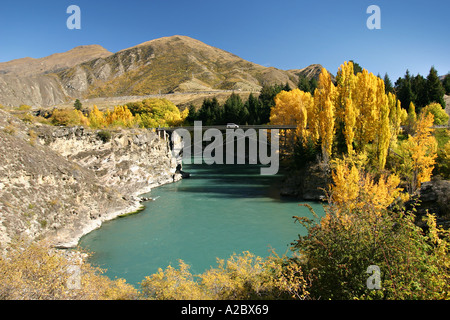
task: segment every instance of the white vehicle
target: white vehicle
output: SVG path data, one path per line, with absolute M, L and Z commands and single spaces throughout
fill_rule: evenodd
M 228 123 L 227 126 L 227 128 L 232 129 L 238 129 L 239 127 L 239 125 L 232 123 Z

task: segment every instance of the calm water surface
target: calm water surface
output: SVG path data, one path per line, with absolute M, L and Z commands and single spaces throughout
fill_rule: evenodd
M 259 166 L 239 165 L 223 165 L 185 165 L 184 170 L 191 173 L 191 178 L 157 188 L 147 195 L 158 200 L 145 203 L 146 209 L 138 214 L 107 222 L 99 229 L 82 238 L 80 246 L 94 253 L 90 262 L 107 270 L 106 275 L 113 279 L 117 277 L 126 279 L 128 283 L 136 285 L 148 276 L 169 265 L 177 268 L 179 258 L 191 266 L 191 273 L 197 274 L 216 266 L 216 258 L 226 259 L 233 254 L 248 251 L 261 256 L 268 256 L 272 247 L 280 256 L 288 251 L 291 243 L 298 238 L 298 234 L 305 234 L 305 229 L 299 224 L 294 222 L 293 215 L 313 217 L 307 208 L 297 206 L 300 202 L 278 197 L 280 176 L 260 176 Z M 322 206 L 316 203 L 310 203 L 320 216 L 323 212 Z

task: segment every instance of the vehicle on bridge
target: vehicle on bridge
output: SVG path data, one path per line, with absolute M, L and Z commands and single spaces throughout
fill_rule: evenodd
M 228 123 L 227 125 L 227 129 L 239 129 L 239 125 L 232 123 Z

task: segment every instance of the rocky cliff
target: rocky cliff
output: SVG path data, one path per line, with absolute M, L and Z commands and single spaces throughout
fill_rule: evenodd
M 176 162 L 172 158 L 167 142 L 161 139 L 154 133 L 146 131 L 117 131 L 111 133 L 111 138 L 107 139 L 98 132 L 80 128 L 29 127 L 19 120 L 0 110 L 0 242 L 3 247 L 15 237 L 26 237 L 31 239 L 44 238 L 59 247 L 70 247 L 76 245 L 81 236 L 101 226 L 102 222 L 139 209 L 141 205 L 138 195 L 150 191 L 152 187 L 178 180 L 182 176 L 176 173 Z

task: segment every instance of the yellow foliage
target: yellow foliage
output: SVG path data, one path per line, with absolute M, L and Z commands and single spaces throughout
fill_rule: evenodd
M 208 270 L 202 274 L 194 276 L 189 272 L 189 266 L 180 260 L 180 269 L 175 269 L 170 266 L 165 270 L 160 269 L 156 274 L 146 278 L 141 284 L 143 296 L 150 299 L 190 300 L 194 299 L 213 300 L 243 300 L 266 299 L 305 299 L 309 296 L 308 283 L 305 279 L 300 265 L 297 260 L 274 256 L 264 259 L 248 252 L 244 252 L 240 255 L 233 254 L 227 261 L 218 259 L 218 267 Z
M 88 118 L 84 116 L 84 115 L 81 111 L 72 109 L 56 109 L 52 111 L 52 115 L 50 118 L 52 124 L 59 126 L 67 126 L 72 125 L 76 126 L 80 125 L 85 126 L 89 126 L 90 123 Z
M 34 243 L 28 246 L 21 242 L 12 245 L 4 256 L 0 256 L 0 300 L 66 300 L 133 299 L 137 298 L 137 291 L 123 280 L 112 281 L 108 278 L 101 275 L 101 270 L 86 263 L 78 256 L 68 256 L 52 249 L 44 243 Z
M 96 105 L 94 105 L 93 110 L 90 112 L 89 117 L 90 126 L 93 128 L 102 128 L 106 126 L 106 121 L 103 113 L 100 111 L 99 110 Z
M 314 107 L 315 121 L 311 121 L 311 129 L 312 137 L 316 139 L 316 140 L 321 139 L 322 154 L 325 162 L 328 162 L 331 156 L 332 150 L 332 146 L 335 130 L 335 109 L 334 105 L 336 93 L 336 89 L 331 80 L 331 76 L 325 68 L 323 68 L 319 78 L 318 86 L 314 94 Z
M 114 111 L 112 112 L 108 109 L 105 115 L 104 116 L 106 123 L 107 127 L 114 127 L 118 126 L 129 127 L 127 128 L 133 127 L 136 123 L 136 121 L 134 117 L 130 111 L 127 106 L 116 106 L 115 108 L 114 106 Z
M 400 183 L 400 178 L 394 174 L 387 177 L 383 174 L 376 182 L 370 174 L 365 174 L 357 167 L 352 159 L 347 158 L 342 160 L 338 159 L 334 161 L 335 166 L 332 175 L 333 184 L 330 187 L 331 199 L 338 209 L 342 208 L 342 211 L 351 210 L 358 208 L 368 207 L 377 212 L 381 212 L 394 202 L 401 194 L 402 189 L 397 187 Z
M 276 125 L 276 124 L 289 125 L 297 125 L 297 136 L 304 141 L 307 136 L 307 132 L 308 120 L 311 119 L 311 115 L 313 106 L 313 98 L 309 92 L 304 92 L 298 89 L 295 89 L 288 92 L 286 91 L 281 91 L 275 98 L 275 106 L 271 109 L 270 123 Z
M 437 125 L 447 125 L 449 121 L 449 116 L 439 103 L 431 103 L 422 109 L 421 112 L 422 113 L 426 114 L 431 113 L 434 115 L 434 124 Z
M 412 194 L 419 188 L 423 182 L 430 181 L 434 167 L 437 154 L 437 143 L 436 138 L 432 135 L 434 118 L 433 114 L 429 113 L 426 116 L 423 112 L 415 123 L 415 133 L 406 140 L 397 145 L 396 154 L 402 159 L 394 165 L 394 170 L 401 175 L 403 179 L 407 181 L 409 190 L 407 191 Z

